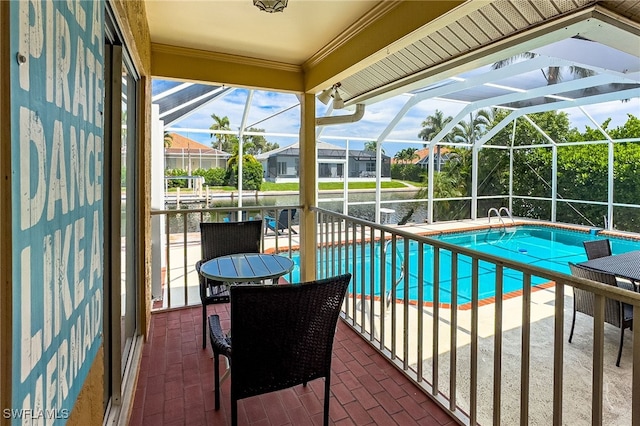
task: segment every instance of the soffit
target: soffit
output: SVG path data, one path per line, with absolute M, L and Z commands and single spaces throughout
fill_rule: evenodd
M 340 92 L 347 105 L 358 103 L 372 103 L 402 93 L 418 89 L 440 81 L 573 36 L 578 34 L 636 56 L 640 56 L 639 26 L 640 10 L 640 1 L 614 1 L 596 2 L 588 0 L 559 0 L 523 1 L 495 0 L 410 44 L 389 53 L 386 57 L 347 77 L 340 80 Z

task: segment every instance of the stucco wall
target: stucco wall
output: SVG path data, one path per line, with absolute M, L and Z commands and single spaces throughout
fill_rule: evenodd
M 141 75 L 149 76 L 151 63 L 151 54 L 150 35 L 147 20 L 145 6 L 143 0 L 112 0 L 108 3 L 112 5 L 121 30 L 125 39 L 126 46 L 129 52 L 133 57 L 134 63 Z
M 67 426 L 79 426 L 98 425 L 102 424 L 103 419 L 104 369 L 104 356 L 103 347 L 100 347 L 93 364 L 87 376 L 82 389 L 67 421 Z

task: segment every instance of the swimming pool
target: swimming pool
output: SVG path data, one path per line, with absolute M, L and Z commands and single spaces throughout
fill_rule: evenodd
M 439 235 L 436 239 L 449 243 L 503 258 L 520 262 L 559 272 L 570 273 L 568 263 L 587 261 L 583 246 L 584 241 L 606 238 L 594 234 L 579 232 L 561 228 L 541 226 L 517 226 L 506 232 L 497 228 L 482 230 L 450 233 Z M 421 255 L 418 251 L 418 243 L 411 241 L 408 250 L 405 254 L 404 241 L 398 241 L 396 245 L 396 270 L 395 279 L 400 278 L 402 262 L 408 254 L 409 270 L 407 274 L 410 300 L 418 300 L 418 256 L 422 255 L 424 264 L 423 281 L 424 302 L 428 303 L 434 301 L 433 282 L 433 247 L 425 245 Z M 382 246 L 376 242 L 373 255 L 374 268 L 374 286 L 371 290 L 371 251 L 367 245 L 363 254 L 358 245 L 356 251 L 350 248 L 348 253 L 350 265 L 354 264 L 353 257 L 355 253 L 355 264 L 359 266 L 354 270 L 350 267 L 350 272 L 354 273 L 352 291 L 359 295 L 381 297 L 379 273 L 380 251 Z M 457 264 L 458 270 L 457 304 L 462 305 L 471 302 L 471 257 L 459 255 Z M 440 303 L 451 304 L 451 253 L 447 250 L 440 250 Z M 479 265 L 479 300 L 495 296 L 495 265 L 480 260 Z M 511 293 L 522 289 L 522 273 L 511 269 L 504 268 L 503 293 Z M 612 252 L 616 254 L 640 249 L 640 242 L 606 236 L 611 240 Z M 392 251 L 388 244 L 385 249 L 386 291 L 392 281 Z M 396 288 L 396 298 L 403 299 L 405 280 L 400 280 Z M 538 277 L 532 277 L 532 286 L 542 284 L 548 280 Z M 345 260 L 344 247 L 340 257 Z M 337 262 L 338 254 L 334 253 L 334 262 Z M 297 255 L 294 255 L 294 262 L 298 263 Z M 343 270 L 336 263 L 336 270 Z M 317 267 L 325 268 L 326 263 Z M 364 261 L 364 272 L 361 266 Z

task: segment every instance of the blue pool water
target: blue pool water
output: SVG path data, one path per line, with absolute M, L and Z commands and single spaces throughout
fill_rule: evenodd
M 584 241 L 606 238 L 597 235 L 550 227 L 519 226 L 515 228 L 515 232 L 506 232 L 496 229 L 444 234 L 436 239 L 500 257 L 533 265 L 555 271 L 569 273 L 568 262 L 581 262 L 587 260 L 583 246 Z M 400 278 L 402 262 L 408 254 L 408 300 L 418 300 L 418 256 L 422 255 L 424 264 L 423 273 L 423 302 L 430 302 L 434 301 L 433 280 L 433 249 L 425 244 L 422 254 L 418 253 L 418 243 L 411 242 L 406 254 L 403 240 L 396 243 L 396 274 L 392 278 L 392 250 L 390 246 L 386 247 L 384 254 L 386 274 L 382 290 L 378 266 L 383 257 L 380 253 L 381 245 L 376 243 L 373 252 L 374 280 L 370 280 L 372 255 L 370 247 L 366 246 L 363 254 L 358 245 L 354 251 L 351 247 L 346 254 L 343 247 L 340 256 L 342 265 L 348 255 L 349 270 L 354 276 L 352 281 L 353 285 L 351 291 L 364 296 L 380 296 L 387 293 L 392 282 Z M 464 304 L 471 301 L 471 258 L 460 255 L 458 259 L 458 304 Z M 439 302 L 447 304 L 451 303 L 451 253 L 446 250 L 440 250 L 440 283 Z M 495 267 L 491 264 L 479 261 L 479 300 L 495 296 Z M 522 273 L 504 268 L 503 294 L 522 289 Z M 613 253 L 616 254 L 640 249 L 640 242 L 610 237 L 605 237 L 610 239 Z M 325 253 L 325 263 L 318 268 L 324 268 L 328 260 L 333 262 L 336 271 L 343 271 L 344 267 L 338 264 L 338 249 L 333 252 Z M 396 298 L 405 299 L 404 279 L 396 286 Z M 532 277 L 532 285 L 537 285 L 548 281 L 539 277 Z M 294 271 L 294 283 L 298 280 L 297 271 Z M 298 263 L 297 254 L 294 254 L 294 262 Z

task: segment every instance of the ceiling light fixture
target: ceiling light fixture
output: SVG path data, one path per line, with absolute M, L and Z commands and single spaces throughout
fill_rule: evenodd
M 278 12 L 282 12 L 287 5 L 288 0 L 253 0 L 253 4 L 261 10 L 270 13 Z

